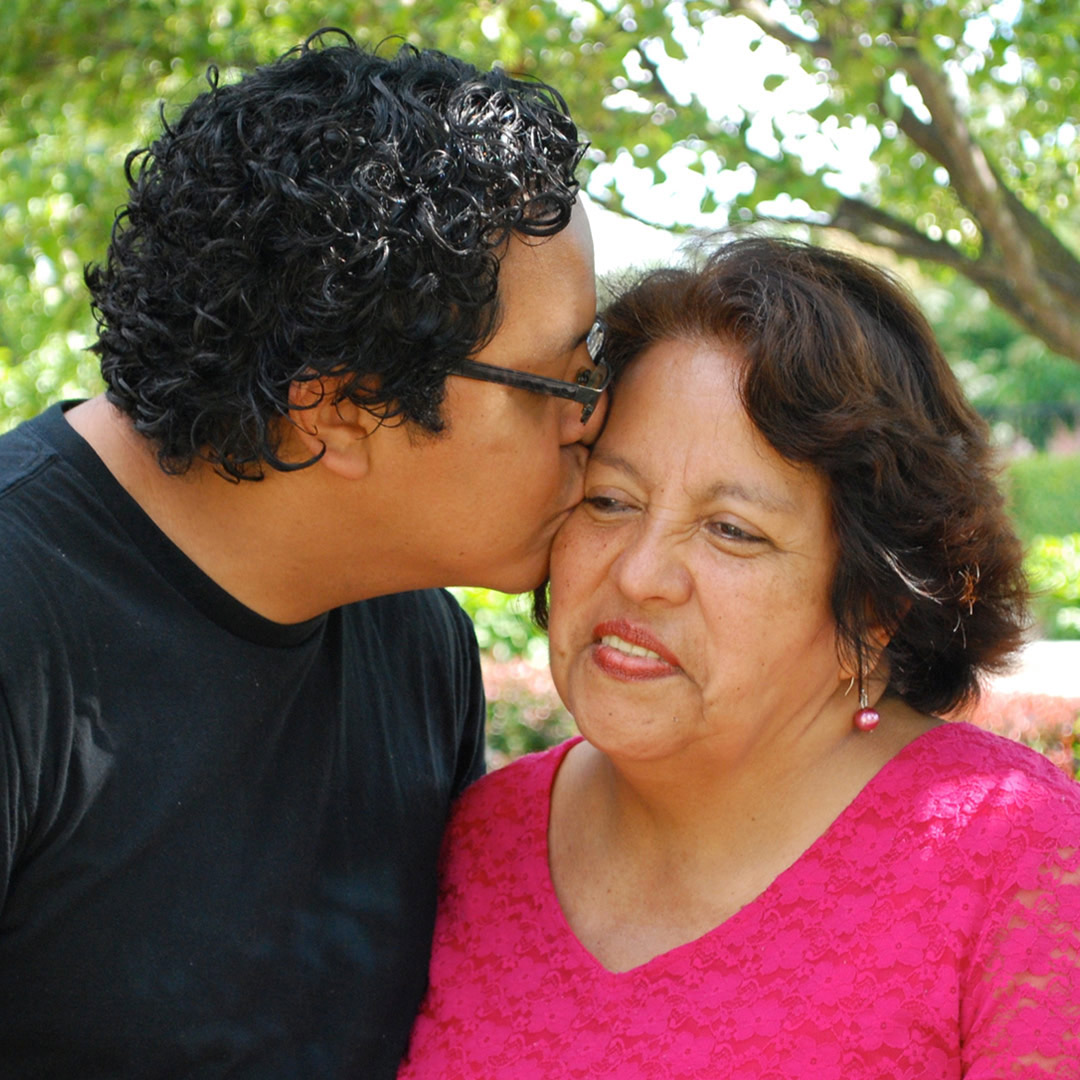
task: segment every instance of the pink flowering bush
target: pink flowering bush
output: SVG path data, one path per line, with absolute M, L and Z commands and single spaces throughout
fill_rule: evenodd
M 520 657 L 507 661 L 495 661 L 489 654 L 483 657 L 484 682 L 488 698 L 488 765 L 492 770 L 523 754 L 552 746 L 575 732 L 575 725 L 556 694 L 548 669 Z M 949 720 L 964 720 L 1034 748 L 1071 777 L 1080 779 L 1080 699 L 1047 695 L 986 691 L 976 706 L 950 715 Z
M 526 753 L 544 749 L 565 739 L 575 731 L 573 722 L 557 695 L 546 664 L 538 665 L 523 657 L 502 661 L 496 660 L 489 654 L 482 654 L 483 678 L 488 701 L 487 732 L 487 760 L 489 769 L 495 769 Z

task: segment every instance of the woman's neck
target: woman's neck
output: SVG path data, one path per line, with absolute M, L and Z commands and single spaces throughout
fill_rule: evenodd
M 723 769 L 702 752 L 700 763 L 621 762 L 584 743 L 570 750 L 553 786 L 549 832 L 549 856 L 553 885 L 569 924 L 586 948 L 611 970 L 625 970 L 706 933 L 756 898 L 820 837 L 888 760 L 934 723 L 895 701 L 881 703 L 883 724 L 872 736 L 848 728 L 827 739 L 826 732 L 809 730 L 773 755 L 753 754 Z

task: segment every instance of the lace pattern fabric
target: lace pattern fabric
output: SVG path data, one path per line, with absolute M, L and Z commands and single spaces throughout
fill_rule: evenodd
M 1028 749 L 964 724 L 947 724 L 923 734 L 886 765 L 817 841 L 758 897 L 713 931 L 624 973 L 607 972 L 577 941 L 559 910 L 548 869 L 546 836 L 551 783 L 570 744 L 521 760 L 476 783 L 458 803 L 447 838 L 430 985 L 399 1080 L 511 1076 L 518 1080 L 601 1077 L 871 1080 L 1032 1077 L 1080 1078 L 1080 787 Z

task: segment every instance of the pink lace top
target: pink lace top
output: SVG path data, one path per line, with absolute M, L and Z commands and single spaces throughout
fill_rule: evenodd
M 549 877 L 546 836 L 551 783 L 570 743 L 516 762 L 476 783 L 458 803 L 447 838 L 429 990 L 398 1080 L 547 1080 L 594 1077 L 792 1080 L 1080 1077 L 1080 787 L 1028 749 L 965 724 L 947 724 L 923 734 L 886 765 L 821 837 L 756 899 L 706 935 L 619 975 L 605 970 L 577 941 L 562 915 Z

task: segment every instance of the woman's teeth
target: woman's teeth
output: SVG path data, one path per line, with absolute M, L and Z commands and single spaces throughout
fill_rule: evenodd
M 630 643 L 615 635 L 604 635 L 600 640 L 602 644 L 627 655 L 655 659 L 661 659 L 658 653 L 635 644 Z

